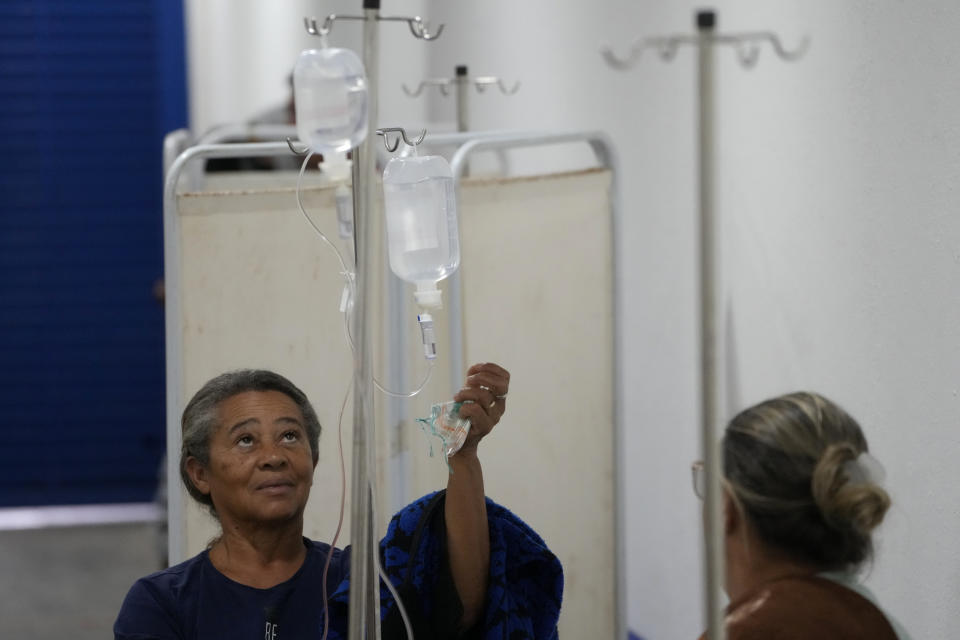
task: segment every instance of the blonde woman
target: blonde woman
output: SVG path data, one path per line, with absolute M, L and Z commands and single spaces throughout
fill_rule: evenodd
M 873 555 L 872 532 L 882 521 L 891 501 L 881 485 L 883 469 L 868 451 L 867 442 L 858 423 L 838 405 L 815 393 L 794 393 L 763 402 L 738 414 L 726 428 L 722 445 L 726 589 L 730 601 L 725 618 L 729 640 L 756 638 L 796 639 L 907 640 L 906 632 L 881 609 L 875 598 L 855 577 Z M 704 481 L 702 464 L 694 463 L 694 487 L 702 498 Z

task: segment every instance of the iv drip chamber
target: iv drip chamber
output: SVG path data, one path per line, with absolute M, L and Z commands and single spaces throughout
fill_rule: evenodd
M 387 227 L 389 260 L 392 271 L 400 278 L 416 285 L 415 298 L 420 306 L 428 308 L 441 307 L 441 298 L 437 283 L 455 271 L 459 264 L 460 258 L 454 182 L 450 165 L 441 156 L 412 156 L 391 158 L 383 173 L 385 214 Z
M 302 50 L 294 68 L 293 77 L 297 134 L 300 141 L 308 145 L 312 151 L 322 154 L 346 151 L 359 145 L 367 137 L 368 90 L 364 67 L 359 57 L 349 49 L 325 48 Z

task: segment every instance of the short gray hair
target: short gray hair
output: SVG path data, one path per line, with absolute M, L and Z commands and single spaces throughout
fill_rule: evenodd
M 180 469 L 181 477 L 190 495 L 198 502 L 207 506 L 212 514 L 217 516 L 211 497 L 200 492 L 193 483 L 187 471 L 187 459 L 193 457 L 205 467 L 210 464 L 210 440 L 218 426 L 218 410 L 221 403 L 231 397 L 250 391 L 278 391 L 292 399 L 303 415 L 309 443 L 314 461 L 318 459 L 318 450 L 321 427 L 315 411 L 304 393 L 285 377 L 267 370 L 245 369 L 224 373 L 210 380 L 194 395 L 185 408 L 182 417 L 182 440 L 180 456 Z

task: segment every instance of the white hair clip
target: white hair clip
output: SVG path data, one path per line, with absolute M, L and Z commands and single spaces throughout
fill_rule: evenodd
M 879 461 L 868 452 L 864 451 L 856 459 L 847 461 L 843 465 L 844 470 L 849 478 L 848 483 L 855 485 L 862 485 L 867 484 L 882 485 L 885 479 L 886 475 L 884 468 Z

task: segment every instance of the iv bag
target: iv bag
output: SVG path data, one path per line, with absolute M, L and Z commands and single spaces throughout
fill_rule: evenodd
M 311 49 L 301 52 L 294 69 L 293 77 L 297 132 L 299 139 L 317 153 L 344 152 L 359 145 L 367 136 L 368 91 L 364 68 L 361 60 L 352 50 L 326 47 L 319 49 Z
M 445 159 L 439 156 L 414 156 L 392 158 L 383 172 L 384 201 L 390 266 L 397 277 L 417 285 L 416 300 L 423 307 L 440 307 L 440 294 L 435 284 L 449 275 L 459 266 L 460 258 L 454 183 L 451 168 Z

